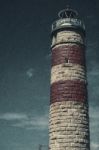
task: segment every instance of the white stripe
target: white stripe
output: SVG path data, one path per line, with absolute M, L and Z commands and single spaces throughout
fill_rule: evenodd
M 88 150 L 87 144 L 89 141 L 89 140 L 86 136 L 90 135 L 89 134 L 89 121 L 87 115 L 88 117 L 88 106 L 82 103 L 71 101 L 65 101 L 63 102 L 57 102 L 50 105 L 50 115 L 49 132 L 50 138 L 49 142 L 51 150 L 54 150 L 55 148 L 56 147 L 62 149 L 63 145 L 64 147 L 68 147 L 68 150 L 72 147 L 72 148 L 76 147 L 81 148 L 86 148 L 86 150 Z
M 57 65 L 52 67 L 51 72 L 51 84 L 55 82 L 57 82 L 61 80 L 65 81 L 66 80 L 75 80 L 79 79 L 80 81 L 84 81 L 85 83 L 86 79 L 85 68 L 84 67 L 80 65 L 67 63 L 66 65 L 66 63 L 64 64 Z
M 52 42 L 52 46 L 59 43 L 66 42 L 78 42 L 82 44 L 84 44 L 84 43 L 83 39 L 79 33 L 72 31 L 60 31 L 62 32 L 58 32 L 56 36 L 57 37 L 53 36 Z

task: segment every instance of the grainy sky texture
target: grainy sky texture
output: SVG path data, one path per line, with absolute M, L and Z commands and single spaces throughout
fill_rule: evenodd
M 43 144 L 48 145 L 48 122 L 49 100 L 50 74 L 50 65 L 51 57 L 50 42 L 51 44 L 50 35 L 50 31 L 52 22 L 57 18 L 58 11 L 65 8 L 67 4 L 78 11 L 81 17 L 84 21 L 86 26 L 87 51 L 86 49 L 87 67 L 88 83 L 90 114 L 90 122 L 91 150 L 99 150 L 99 0 L 34 0 L 7 0 L 9 1 L 2 0 L 0 3 L 0 150 L 38 150 L 38 145 Z

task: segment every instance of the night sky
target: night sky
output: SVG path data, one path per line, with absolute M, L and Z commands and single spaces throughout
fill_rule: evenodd
M 91 150 L 99 150 L 99 1 L 97 0 L 56 0 L 11 0 L 7 1 L 3 0 L 4 1 L 0 1 L 0 150 L 38 150 L 39 143 L 40 144 L 48 145 L 48 118 L 50 94 L 49 92 L 50 84 L 50 75 L 51 53 L 50 47 L 51 41 L 50 37 L 51 25 L 54 20 L 57 19 L 57 14 L 60 10 L 65 8 L 69 4 L 73 8 L 77 10 L 84 21 L 86 26 L 86 41 L 87 45 L 86 52 L 87 69 L 88 83 L 89 103 L 90 119 L 90 128 Z

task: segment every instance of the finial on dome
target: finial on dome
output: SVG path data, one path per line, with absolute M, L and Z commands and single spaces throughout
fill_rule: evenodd
M 67 4 L 66 9 L 61 10 L 58 14 L 59 18 L 77 18 L 78 14 L 78 12 L 72 9 L 71 9 L 69 5 L 68 6 Z

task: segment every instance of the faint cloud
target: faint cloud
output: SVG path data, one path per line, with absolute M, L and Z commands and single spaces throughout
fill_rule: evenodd
M 48 119 L 47 115 L 44 114 L 44 115 L 37 116 L 33 117 L 30 115 L 29 115 L 22 113 L 3 113 L 5 114 L 0 114 L 0 119 L 7 121 L 11 122 L 10 123 L 10 126 L 21 128 L 25 128 L 26 129 L 31 130 L 38 129 L 36 130 L 40 129 L 38 130 L 44 130 L 48 128 Z
M 29 130 L 31 130 L 38 129 L 36 130 L 40 129 L 38 130 L 47 129 L 48 125 L 48 118 L 47 118 L 43 116 L 38 116 L 35 118 L 28 118 L 27 120 L 23 120 L 19 122 L 12 125 L 12 126 L 17 127 L 25 128 Z
M 26 72 L 26 74 L 28 78 L 32 78 L 34 76 L 35 70 L 33 68 L 29 68 Z
M 90 118 L 99 119 L 99 107 L 93 107 L 91 106 L 89 110 L 90 110 Z
M 12 120 L 18 120 L 27 119 L 27 116 L 25 114 L 21 113 L 3 113 L 5 114 L 0 114 L 0 119 L 5 120 L 11 121 Z
M 51 59 L 51 55 L 53 54 L 50 53 L 46 55 L 45 58 L 47 60 Z
M 88 75 L 94 76 L 98 76 L 99 74 L 99 69 L 91 69 L 93 70 L 89 71 Z
M 95 138 L 93 139 L 98 138 L 99 138 L 98 136 L 99 132 L 98 130 L 99 126 L 99 107 L 95 106 L 97 107 L 91 107 L 93 106 L 89 107 L 90 109 L 89 108 L 90 122 L 90 132 L 92 136 L 93 137 Z
M 98 150 L 99 148 L 99 144 L 97 143 L 92 142 L 91 145 L 91 149 Z
M 89 41 L 87 44 L 87 45 L 90 51 L 91 49 L 93 52 L 93 47 L 94 49 L 99 47 L 98 40 L 96 41 L 92 42 L 94 41 Z

